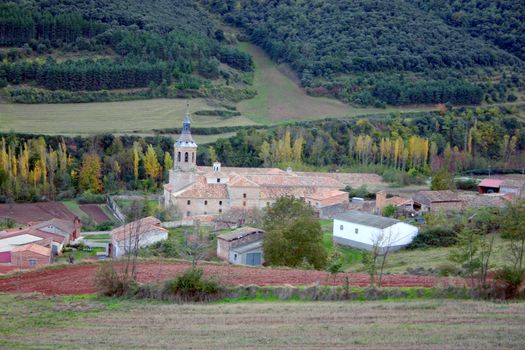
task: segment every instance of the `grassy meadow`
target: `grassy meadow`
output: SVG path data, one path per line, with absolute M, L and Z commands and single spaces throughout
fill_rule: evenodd
M 349 302 L 241 302 L 205 304 L 171 304 L 160 302 L 114 299 L 91 296 L 69 297 L 47 297 L 36 295 L 0 295 L 0 348 L 18 349 L 143 348 L 181 348 L 204 349 L 214 348 L 305 349 L 334 348 L 429 349 L 503 349 L 520 348 L 523 344 L 523 328 L 525 324 L 525 303 L 500 304 L 481 301 L 441 300 L 412 300 Z

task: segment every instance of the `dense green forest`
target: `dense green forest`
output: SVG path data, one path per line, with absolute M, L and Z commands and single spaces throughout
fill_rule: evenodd
M 234 137 L 217 140 L 214 144 L 201 146 L 198 150 L 198 164 L 210 165 L 213 160 L 220 160 L 225 166 L 256 167 L 291 167 L 296 170 L 362 171 L 379 173 L 388 181 L 401 185 L 420 182 L 437 170 L 444 169 L 452 174 L 475 169 L 487 170 L 489 166 L 500 171 L 520 171 L 525 165 L 525 126 L 516 117 L 515 111 L 502 107 L 490 108 L 443 110 L 439 113 L 419 113 L 403 116 L 394 114 L 375 118 L 302 122 L 259 129 L 241 127 Z M 98 193 L 112 193 L 124 190 L 156 191 L 167 179 L 167 170 L 172 167 L 173 139 L 163 136 L 150 137 L 101 135 L 84 138 L 80 137 L 44 136 L 6 134 L 0 136 L 0 201 L 55 199 L 71 198 L 80 195 L 88 200 Z
M 31 1 L 10 2 L 0 5 L 0 43 L 4 48 L 0 50 L 0 82 L 2 87 L 9 83 L 13 85 L 28 84 L 52 90 L 90 91 L 130 88 L 144 88 L 152 85 L 167 85 L 174 89 L 184 90 L 210 86 L 212 81 L 225 85 L 242 83 L 243 73 L 253 70 L 252 57 L 236 49 L 221 29 L 217 27 L 198 3 L 188 0 L 174 2 L 165 0 L 150 2 L 112 0 L 114 1 Z M 32 90 L 25 89 L 24 95 L 30 94 Z M 168 95 L 168 89 L 163 89 L 164 95 Z M 17 95 L 16 88 L 12 94 Z
M 450 102 L 454 104 L 477 104 L 483 101 L 498 101 L 515 100 L 514 88 L 522 88 L 523 67 L 523 3 L 510 0 L 501 0 L 490 6 L 488 1 L 435 1 L 431 2 L 406 0 L 380 1 L 361 0 L 352 2 L 337 0 L 320 1 L 234 0 L 224 1 L 206 0 L 207 7 L 221 15 L 226 22 L 243 29 L 251 40 L 265 49 L 274 60 L 288 63 L 299 75 L 302 84 L 314 95 L 333 95 L 347 102 L 368 105 Z M 463 18 L 465 25 L 456 25 L 447 19 L 451 11 L 453 18 Z M 463 17 L 455 15 L 458 7 L 465 13 Z M 513 73 L 505 72 L 511 66 Z M 491 11 L 484 11 L 483 7 L 489 7 Z M 490 29 L 495 26 L 499 27 L 494 32 Z

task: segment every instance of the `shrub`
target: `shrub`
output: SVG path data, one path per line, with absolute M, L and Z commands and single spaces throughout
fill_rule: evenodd
M 209 301 L 216 298 L 222 290 L 222 288 L 215 280 L 209 279 L 205 279 L 203 276 L 203 270 L 198 268 L 190 268 L 181 275 L 174 279 L 166 282 L 164 288 L 164 293 L 175 296 L 179 300 L 187 302 L 189 301 L 194 302 Z
M 92 203 L 97 204 L 101 204 L 106 202 L 106 195 L 102 194 L 95 194 L 89 191 L 85 191 L 82 195 L 77 198 L 77 201 L 81 204 L 90 204 Z
M 455 181 L 455 185 L 457 189 L 462 190 L 473 191 L 477 191 L 478 187 L 477 181 L 474 179 L 459 179 Z
M 460 275 L 461 271 L 461 270 L 454 265 L 450 263 L 445 263 L 438 265 L 437 268 L 439 276 L 444 277 L 452 276 L 456 276 Z
M 502 289 L 503 295 L 499 295 L 504 299 L 508 299 L 516 297 L 519 293 L 519 289 L 523 281 L 524 270 L 516 268 L 510 267 L 504 267 L 496 272 L 494 277 L 495 281 L 499 283 Z
M 111 262 L 105 262 L 100 265 L 97 271 L 95 278 L 95 284 L 97 291 L 100 295 L 109 296 L 122 296 L 127 293 L 129 289 L 133 282 L 129 277 L 124 274 L 119 274 L 115 269 Z
M 417 235 L 407 249 L 425 248 L 432 247 L 447 247 L 453 245 L 457 242 L 457 232 L 453 229 L 448 227 L 438 226 L 439 227 L 434 227 L 423 230 Z

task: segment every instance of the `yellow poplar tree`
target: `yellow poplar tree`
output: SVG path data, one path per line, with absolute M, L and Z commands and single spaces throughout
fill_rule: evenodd
M 161 171 L 161 167 L 158 161 L 156 153 L 152 145 L 148 145 L 146 153 L 144 157 L 144 168 L 148 177 L 152 179 L 157 179 L 159 176 Z
M 89 190 L 94 193 L 98 193 L 102 191 L 101 172 L 101 167 L 102 167 L 100 158 L 96 153 L 91 153 L 86 155 L 85 154 L 79 174 L 79 187 L 85 191 Z

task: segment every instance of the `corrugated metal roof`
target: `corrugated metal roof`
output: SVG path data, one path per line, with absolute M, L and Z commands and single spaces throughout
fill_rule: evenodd
M 231 232 L 218 235 L 217 237 L 221 239 L 223 239 L 227 241 L 232 241 L 246 236 L 250 234 L 260 232 L 264 232 L 263 230 L 251 227 L 241 227 Z
M 401 222 L 401 221 L 394 219 L 366 213 L 359 211 L 350 211 L 348 212 L 342 213 L 335 216 L 334 219 L 366 226 L 371 227 L 382 229 L 389 227 Z

